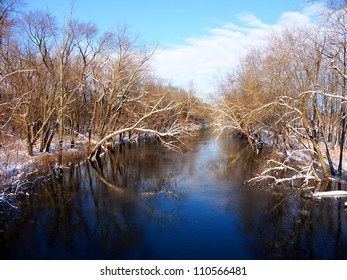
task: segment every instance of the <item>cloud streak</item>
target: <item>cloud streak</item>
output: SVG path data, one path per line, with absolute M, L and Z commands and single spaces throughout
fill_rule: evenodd
M 196 86 L 200 96 L 204 98 L 213 91 L 215 81 L 217 77 L 238 68 L 240 58 L 246 54 L 253 47 L 260 47 L 265 44 L 267 36 L 271 30 L 280 30 L 289 26 L 299 26 L 311 24 L 313 16 L 320 10 L 319 7 L 311 7 L 301 12 L 287 12 L 282 14 L 277 24 L 272 25 L 266 24 L 252 14 L 242 14 L 238 15 L 239 19 L 242 24 L 226 23 L 218 27 L 206 29 L 206 35 L 198 37 L 187 38 L 185 44 L 172 46 L 167 49 L 158 50 L 151 63 L 158 76 L 171 81 L 173 85 L 187 87 L 192 80 Z

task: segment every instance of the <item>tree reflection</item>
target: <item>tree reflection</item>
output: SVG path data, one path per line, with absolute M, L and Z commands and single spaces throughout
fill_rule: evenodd
M 263 202 L 260 208 L 258 204 L 249 203 L 249 199 L 250 193 L 243 193 L 244 197 L 240 200 L 239 206 L 241 218 L 244 219 L 243 228 L 245 234 L 258 237 L 251 241 L 249 245 L 249 250 L 253 251 L 256 258 L 263 259 L 345 259 L 346 245 L 346 236 L 343 229 L 346 229 L 347 223 L 346 217 L 341 209 L 343 201 L 315 201 L 309 198 L 301 198 L 293 194 L 293 190 L 281 190 L 280 192 L 283 195 L 275 195 L 272 193 L 264 193 L 255 192 L 258 200 Z M 273 192 L 278 192 L 278 190 L 273 190 Z
M 219 149 L 220 155 L 217 161 L 210 163 L 212 169 L 220 180 L 234 183 L 229 187 L 233 189 L 232 195 L 226 197 L 229 201 L 225 203 L 228 211 L 238 213 L 244 236 L 253 236 L 249 241 L 248 249 L 256 259 L 345 259 L 347 250 L 347 236 L 345 232 L 347 227 L 347 218 L 343 210 L 343 201 L 330 199 L 319 201 L 303 196 L 304 191 L 282 186 L 267 188 L 242 184 L 252 175 L 253 170 L 257 169 L 257 165 L 261 160 L 262 155 L 256 155 L 233 137 L 219 140 Z M 337 182 L 334 186 L 331 181 L 327 184 L 322 184 L 321 188 L 325 190 L 340 189 Z M 235 181 L 240 183 L 235 190 Z
M 119 150 L 112 153 L 106 153 L 104 157 L 100 161 L 101 164 L 92 164 L 93 168 L 99 180 L 105 185 L 116 191 L 124 193 L 128 192 L 132 195 L 155 195 L 159 193 L 165 193 L 174 197 L 176 197 L 171 187 L 172 181 L 176 174 L 182 172 L 181 168 L 175 169 L 165 163 L 165 157 L 153 157 L 149 152 L 145 152 L 135 144 L 133 146 L 129 145 L 127 149 L 123 149 L 123 145 L 119 145 Z M 151 150 L 151 147 L 144 151 L 152 150 L 156 153 L 165 153 L 165 150 L 160 145 L 154 145 Z
M 48 181 L 38 190 L 39 194 L 22 206 L 23 210 L 10 221 L 0 221 L 1 258 L 29 259 L 133 259 L 170 258 L 174 251 L 176 258 L 205 258 L 234 259 L 242 258 L 265 259 L 345 259 L 347 250 L 346 240 L 347 216 L 343 211 L 343 201 L 330 199 L 318 201 L 305 197 L 302 191 L 285 187 L 261 188 L 244 184 L 261 161 L 261 156 L 256 155 L 236 139 L 228 137 L 217 140 L 207 132 L 191 140 L 182 153 L 172 153 L 157 145 L 151 143 L 131 144 L 116 146 L 114 151 L 106 153 L 94 167 L 84 162 L 73 169 L 53 170 Z M 329 185 L 326 189 L 335 188 Z
M 53 170 L 49 182 L 42 188 L 42 192 L 32 204 L 27 206 L 27 210 L 17 217 L 18 223 L 14 229 L 17 243 L 5 253 L 10 258 L 22 258 L 66 259 L 105 258 L 148 258 L 143 238 L 146 234 L 147 226 L 144 220 L 164 228 L 166 223 L 173 219 L 172 213 L 166 210 L 167 206 L 156 207 L 164 201 L 171 207 L 175 207 L 174 203 L 179 197 L 175 194 L 173 176 L 182 171 L 183 166 L 178 161 L 174 168 L 167 165 L 165 157 L 152 156 L 166 152 L 157 145 L 142 150 L 135 146 L 125 147 L 119 146 L 119 150 L 113 153 L 108 153 L 92 168 L 87 164 L 78 165 L 73 171 L 59 171 Z M 37 250 L 32 250 L 31 243 L 42 244 Z M 162 202 L 156 201 L 158 196 Z

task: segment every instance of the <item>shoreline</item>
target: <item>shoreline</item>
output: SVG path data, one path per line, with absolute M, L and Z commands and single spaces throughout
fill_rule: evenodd
M 23 196 L 30 197 L 33 193 L 31 190 L 41 183 L 48 179 L 51 172 L 58 169 L 68 169 L 87 160 L 88 151 L 92 148 L 94 144 L 89 142 L 83 135 L 77 135 L 74 149 L 68 145 L 63 146 L 63 163 L 58 165 L 58 153 L 54 144 L 51 152 L 37 152 L 38 147 L 36 147 L 34 156 L 29 157 L 22 147 L 25 147 L 24 140 L 15 139 L 17 140 L 6 146 L 2 141 L 0 148 L 0 215 L 6 214 L 11 209 L 17 210 L 17 196 Z M 103 148 L 102 154 L 107 150 L 112 150 L 111 146 L 127 143 L 136 143 L 138 140 L 126 138 L 121 142 L 117 140 Z M 343 176 L 330 176 L 329 181 L 346 184 L 347 180 L 345 167 Z M 193 127 L 186 127 L 185 130 L 191 132 L 203 129 L 207 127 L 197 125 Z M 338 149 L 336 149 L 332 155 L 335 164 L 338 156 Z M 149 140 L 141 136 L 140 141 Z M 347 157 L 347 151 L 343 154 Z M 12 146 L 12 149 L 5 149 Z
M 15 155 L 11 159 L 7 158 L 7 161 L 3 161 L 3 154 L 1 158 L 0 173 L 0 215 L 7 215 L 14 211 L 20 211 L 20 207 L 17 199 L 21 196 L 29 198 L 33 195 L 34 189 L 49 178 L 49 175 L 53 169 L 62 168 L 69 168 L 84 161 L 86 157 L 86 148 L 85 143 L 80 143 L 74 148 L 63 148 L 63 164 L 58 166 L 58 156 L 57 151 L 47 152 L 39 152 L 35 155 L 30 157 L 23 152 Z
M 53 141 L 51 152 L 39 152 L 36 144 L 35 149 L 34 156 L 28 156 L 25 147 L 25 142 L 12 135 L 7 134 L 7 143 L 3 140 L 0 149 L 0 216 L 8 214 L 12 210 L 18 210 L 17 196 L 23 196 L 30 197 L 33 188 L 47 179 L 52 170 L 70 168 L 87 160 L 88 150 L 92 149 L 94 145 L 93 141 L 89 144 L 88 138 L 80 134 L 76 135 L 76 141 L 73 149 L 66 143 L 63 148 L 63 160 L 62 165 L 58 164 L 58 153 L 56 149 L 56 141 Z M 207 127 L 193 124 L 184 128 L 184 131 L 193 132 Z M 135 138 L 125 138 L 121 141 L 113 141 L 111 145 L 116 145 L 132 142 L 136 143 Z M 103 148 L 102 153 L 110 148 L 107 146 Z M 146 138 L 142 138 L 138 141 L 142 141 Z M 15 138 L 13 142 L 11 138 Z M 68 143 L 69 139 L 65 142 Z

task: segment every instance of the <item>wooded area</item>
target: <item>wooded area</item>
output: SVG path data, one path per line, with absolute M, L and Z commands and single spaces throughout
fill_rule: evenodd
M 332 175 L 342 175 L 344 159 L 343 154 L 346 147 L 346 95 L 347 69 L 346 65 L 347 39 L 347 1 L 333 1 L 328 3 L 327 9 L 321 16 L 318 25 L 288 28 L 283 31 L 273 31 L 268 38 L 265 48 L 253 49 L 241 61 L 240 68 L 236 72 L 229 74 L 220 82 L 219 92 L 222 96 L 216 106 L 216 117 L 221 130 L 231 129 L 236 130 L 246 139 L 251 147 L 257 151 L 265 146 L 271 151 L 266 167 L 251 182 L 267 181 L 274 184 L 287 183 L 302 186 L 313 186 Z M 339 159 L 334 166 L 331 154 L 336 148 L 339 152 Z
M 1 133 L 7 133 L 26 140 L 27 152 L 30 157 L 36 150 L 50 152 L 52 140 L 56 137 L 58 141 L 59 162 L 62 162 L 63 148 L 68 142 L 74 148 L 76 135 L 82 135 L 96 144 L 94 149 L 90 149 L 91 155 L 106 142 L 117 137 L 121 140 L 126 132 L 130 139 L 135 133 L 150 133 L 157 136 L 166 144 L 170 146 L 173 138 L 177 139 L 187 125 L 200 122 L 204 113 L 202 103 L 195 95 L 193 87 L 188 91 L 172 86 L 168 82 L 158 79 L 147 63 L 154 54 L 155 49 L 147 46 L 125 26 L 118 26 L 114 31 L 99 33 L 97 25 L 91 22 L 79 22 L 73 18 L 73 8 L 64 22 L 60 22 L 47 11 L 41 10 L 24 13 L 20 11 L 24 4 L 21 0 L 0 0 L 0 129 Z M 164 140 L 166 136 L 172 137 L 168 141 Z
M 347 1 L 330 1 L 318 24 L 289 28 L 269 34 L 266 45 L 261 48 L 253 49 L 241 60 L 239 69 L 225 76 L 218 86 L 215 103 L 207 105 L 197 98 L 193 86 L 188 92 L 156 77 L 148 62 L 155 53 L 155 48 L 147 46 L 125 26 L 119 26 L 113 31 L 101 33 L 93 22 L 79 22 L 73 18 L 73 9 L 64 22 L 60 22 L 47 11 L 41 10 L 23 13 L 20 8 L 25 4 L 20 0 L 0 0 L 0 133 L 8 133 L 26 141 L 27 154 L 31 156 L 36 152 L 50 152 L 53 139 L 57 142 L 58 162 L 62 162 L 64 145 L 75 146 L 76 134 L 89 139 L 87 157 L 91 158 L 105 143 L 117 139 L 121 141 L 125 135 L 129 138 L 147 134 L 156 135 L 166 146 L 173 147 L 188 125 L 201 122 L 213 116 L 215 124 L 221 132 L 228 130 L 237 131 L 257 153 L 265 147 L 270 154 L 265 167 L 251 182 L 265 181 L 276 184 L 288 182 L 295 185 L 314 186 L 333 175 L 343 175 L 343 154 L 346 149 L 347 79 Z M 339 155 L 337 161 L 331 156 L 338 150 Z

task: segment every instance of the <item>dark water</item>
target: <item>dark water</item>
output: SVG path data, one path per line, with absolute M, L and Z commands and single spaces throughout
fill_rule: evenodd
M 344 209 L 344 200 L 329 199 L 318 201 L 302 196 L 302 192 L 289 189 L 272 189 L 268 190 L 247 186 L 244 182 L 258 163 L 253 154 L 237 140 L 229 138 L 217 140 L 206 130 L 193 139 L 181 153 L 170 152 L 156 144 L 144 143 L 118 147 L 114 154 L 107 154 L 102 160 L 103 169 L 95 169 L 83 163 L 71 172 L 67 170 L 61 175 L 52 173 L 50 181 L 39 189 L 31 201 L 22 202 L 22 212 L 10 218 L 0 218 L 0 259 L 7 259 L 284 259 L 347 259 L 347 213 Z

